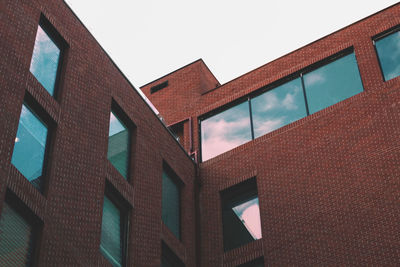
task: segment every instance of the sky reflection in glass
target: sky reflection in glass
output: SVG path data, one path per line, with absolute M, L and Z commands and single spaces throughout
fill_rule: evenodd
M 304 81 L 309 110 L 310 114 L 314 113 L 325 108 L 357 94 L 363 91 L 363 88 L 354 52 L 352 53 L 304 75 Z
M 30 67 L 30 71 L 49 93 L 52 95 L 54 94 L 54 90 L 57 74 L 59 60 L 60 54 L 60 50 L 39 25 L 38 27 L 33 53 Z
M 300 78 L 298 78 L 266 92 L 252 99 L 251 100 L 254 131 L 255 138 L 263 135 L 281 127 L 306 116 L 307 116 L 303 92 Z
M 107 158 L 113 165 L 121 174 L 126 179 L 128 175 L 129 143 L 129 131 L 115 115 L 111 111 L 110 116 L 109 138 L 108 147 Z
M 236 206 L 232 208 L 234 212 L 246 228 L 249 233 L 253 238 L 255 240 L 262 238 L 261 228 L 261 224 L 258 197 L 256 197 Z
M 31 182 L 37 187 L 39 183 L 35 180 L 42 176 L 45 151 L 48 130 L 45 124 L 43 124 L 27 106 L 23 105 L 20 117 L 11 163 Z
M 383 38 L 375 42 L 375 44 L 379 59 L 383 74 L 386 81 L 394 78 L 400 75 L 400 30 Z
M 201 124 L 202 160 L 204 161 L 227 151 L 251 140 L 251 129 L 248 102 L 244 102 L 229 109 L 202 121 Z

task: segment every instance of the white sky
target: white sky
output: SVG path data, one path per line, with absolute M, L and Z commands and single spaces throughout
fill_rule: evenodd
M 202 58 L 217 78 L 222 84 L 337 30 L 396 3 L 392 0 L 338 0 L 334 1 L 320 0 L 280 0 L 276 1 L 260 0 L 239 1 L 235 0 L 203 0 L 199 1 L 187 0 L 77 0 L 65 0 L 132 83 L 137 88 L 183 66 L 196 60 Z

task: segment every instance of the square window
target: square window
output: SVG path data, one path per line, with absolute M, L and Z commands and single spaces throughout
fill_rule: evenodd
M 103 256 L 110 261 L 113 266 L 125 266 L 126 262 L 126 258 L 128 229 L 127 230 L 128 220 L 127 211 L 123 210 L 120 205 L 117 204 L 116 199 L 111 196 L 105 195 L 103 205 L 102 225 L 101 232 L 101 239 L 100 250 Z
M 107 158 L 112 164 L 120 173 L 125 179 L 128 179 L 129 168 L 129 164 L 130 142 L 131 134 L 130 130 L 117 116 L 114 111 L 111 111 L 110 116 L 109 136 L 108 143 L 108 147 Z
M 30 71 L 48 92 L 53 96 L 55 95 L 55 91 L 59 79 L 61 66 L 62 56 L 64 51 L 65 43 L 56 31 L 52 27 L 48 21 L 42 16 L 38 27 L 30 66 Z
M 163 241 L 162 243 L 162 250 L 161 267 L 184 267 L 185 265 L 183 263 L 172 251 Z
M 180 238 L 180 200 L 181 182 L 177 175 L 170 168 L 170 167 L 165 164 L 164 165 L 162 177 L 162 220 L 164 223 L 179 240 Z
M 221 192 L 222 206 L 222 214 L 224 250 L 227 251 L 238 247 L 258 239 L 262 238 L 260 214 L 256 180 L 254 178 L 248 180 L 227 189 Z
M 400 75 L 400 32 L 398 28 L 396 32 L 390 32 L 382 37 L 375 41 L 375 46 L 378 56 L 382 72 L 384 76 L 384 80 L 387 81 L 396 77 Z
M 19 123 L 12 156 L 11 162 L 25 177 L 28 180 L 39 190 L 42 191 L 43 183 L 44 170 L 47 142 L 48 144 L 48 127 L 35 113 L 25 102 L 22 107 Z
M 4 203 L 0 218 L 0 266 L 9 266 L 11 262 L 13 266 L 31 266 L 33 265 L 35 249 L 35 243 L 38 232 L 38 227 L 36 227 L 36 222 L 31 221 L 25 207 L 20 206 L 19 201 L 21 200 L 7 199 Z

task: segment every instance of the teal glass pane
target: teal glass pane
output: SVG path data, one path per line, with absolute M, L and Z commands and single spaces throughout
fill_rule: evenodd
M 254 197 L 247 199 L 234 203 L 226 203 L 223 209 L 223 220 L 224 246 L 225 250 L 229 250 L 240 246 L 255 240 L 262 238 L 261 229 L 261 224 L 259 206 L 258 197 L 254 195 Z
M 307 116 L 305 101 L 300 78 L 298 78 L 266 92 L 252 99 L 251 98 L 251 103 L 254 132 L 255 139 L 256 138 L 297 120 Z
M 108 259 L 113 266 L 122 266 L 122 251 L 121 228 L 121 217 L 120 210 L 106 197 L 104 197 L 103 212 L 102 221 L 100 250 L 104 257 Z
M 4 203 L 0 221 L 0 266 L 30 266 L 32 261 L 33 241 L 33 229 L 31 225 L 13 209 L 6 203 Z
M 201 124 L 201 135 L 202 157 L 203 161 L 207 160 L 247 142 L 252 140 L 251 131 L 250 116 L 248 103 L 247 101 L 222 112 L 202 121 Z
M 383 38 L 379 40 L 375 44 L 379 59 L 383 74 L 386 81 L 394 78 L 400 75 L 400 30 Z
M 41 27 L 42 26 L 38 26 L 38 27 L 33 53 L 30 67 L 30 71 L 49 93 L 53 96 L 57 74 L 60 55 L 60 50 Z
M 128 176 L 129 154 L 129 138 L 130 136 L 129 131 L 119 119 L 115 116 L 113 112 L 111 112 L 110 117 L 109 137 L 107 158 L 112 164 L 121 174 L 126 180 Z
M 40 190 L 41 179 L 43 172 L 43 167 L 45 152 L 48 129 L 44 123 L 24 104 L 22 107 L 17 133 L 15 140 L 14 148 L 11 163 L 35 186 Z
M 164 171 L 162 175 L 162 219 L 164 223 L 179 240 L 180 238 L 180 189 L 178 185 L 172 180 L 168 174 Z
M 360 76 L 356 59 L 354 53 L 352 53 L 304 75 L 304 82 L 308 105 L 310 114 L 314 113 L 350 97 L 363 91 L 363 88 Z

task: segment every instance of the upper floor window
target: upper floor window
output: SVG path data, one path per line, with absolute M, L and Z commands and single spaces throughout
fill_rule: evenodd
M 120 173 L 125 179 L 128 179 L 129 162 L 130 144 L 130 131 L 126 125 L 116 116 L 114 110 L 110 114 L 110 121 L 109 132 L 108 147 L 107 158 L 112 164 Z
M 262 238 L 259 205 L 256 181 L 254 178 L 248 180 L 227 189 L 221 192 L 222 208 L 223 237 L 224 249 L 226 251 L 230 250 L 248 243 L 255 240 Z
M 375 45 L 384 79 L 386 81 L 394 78 L 400 75 L 400 32 L 398 28 L 396 32 L 389 31 L 391 32 L 385 34 L 379 38 L 375 39 Z
M 181 182 L 177 175 L 170 168 L 170 167 L 165 164 L 164 165 L 162 177 L 162 220 L 164 223 L 179 240 L 180 238 L 180 204 L 181 198 L 180 194 L 181 186 Z
M 54 96 L 60 74 L 61 64 L 63 51 L 65 46 L 65 42 L 61 38 L 55 31 L 47 20 L 42 15 L 37 31 L 30 67 L 30 71 L 49 93 Z
M 25 212 L 22 212 L 14 207 L 14 201 L 10 202 L 10 205 L 8 201 L 4 202 L 0 220 L 0 266 L 11 266 L 10 263 L 14 266 L 32 266 L 34 258 L 35 242 L 37 230 L 32 222 L 30 222 L 26 216 Z
M 46 149 L 48 141 L 48 127 L 35 113 L 27 104 L 23 103 L 19 123 L 12 156 L 11 162 L 37 189 L 42 190 L 43 182 L 44 168 Z
M 102 221 L 101 234 L 101 239 L 100 250 L 103 256 L 110 261 L 113 266 L 125 266 L 127 239 L 127 224 L 128 219 L 127 212 L 122 209 L 111 196 L 107 196 L 104 196 L 103 209 Z

